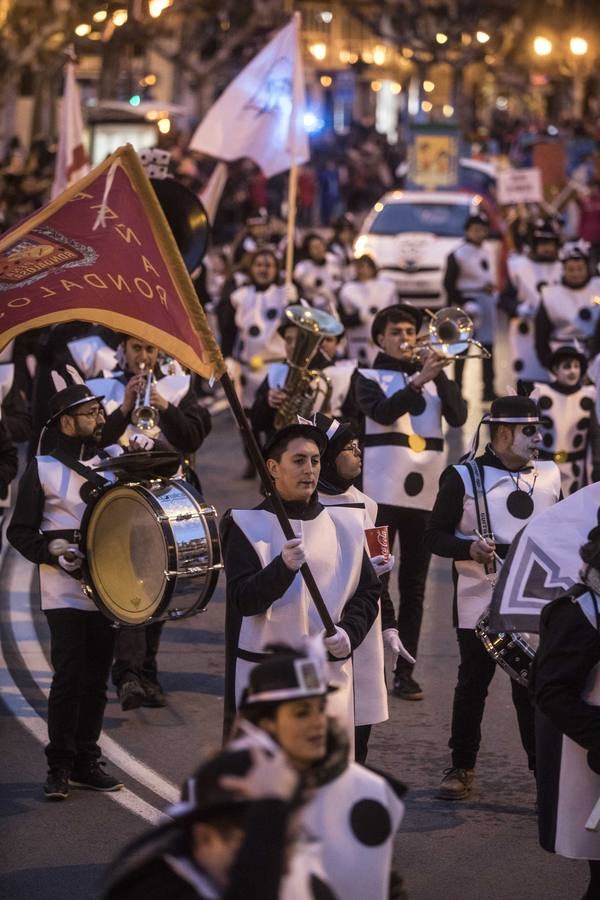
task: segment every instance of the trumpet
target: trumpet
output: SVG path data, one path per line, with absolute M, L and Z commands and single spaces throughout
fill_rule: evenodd
M 151 391 L 154 378 L 152 368 L 147 372 L 145 388 L 143 392 L 140 388 L 137 393 L 136 402 L 131 414 L 131 422 L 142 431 L 149 431 L 157 426 L 159 418 L 159 410 L 151 405 Z M 146 365 L 142 362 L 139 367 L 142 373 L 145 371 Z
M 406 343 L 401 346 L 404 351 L 413 350 L 412 357 L 414 361 L 422 362 L 425 355 L 431 351 L 449 362 L 457 359 L 476 358 L 486 359 L 491 357 L 490 352 L 472 337 L 474 328 L 473 321 L 461 307 L 446 307 L 434 313 L 426 308 L 425 312 L 431 317 L 428 327 L 428 334 L 417 339 L 417 345 Z M 470 352 L 472 348 L 477 348 L 475 353 Z

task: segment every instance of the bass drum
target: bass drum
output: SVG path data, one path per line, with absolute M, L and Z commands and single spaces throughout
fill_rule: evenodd
M 501 667 L 516 681 L 524 686 L 528 685 L 530 667 L 537 649 L 531 644 L 531 635 L 513 632 L 488 633 L 487 629 L 489 625 L 489 608 L 480 617 L 475 628 L 475 633 L 488 653 L 495 661 Z
M 128 626 L 143 625 L 153 621 L 189 617 L 204 610 L 214 591 L 222 564 L 215 508 L 207 505 L 197 491 L 182 478 L 113 485 L 101 492 L 96 502 L 89 506 L 82 522 L 81 546 L 85 556 L 83 569 L 86 591 L 101 611 L 114 622 Z

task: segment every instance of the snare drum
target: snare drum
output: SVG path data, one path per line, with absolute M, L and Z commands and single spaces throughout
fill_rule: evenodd
M 498 665 L 502 668 L 515 680 L 522 685 L 528 686 L 529 670 L 536 651 L 529 641 L 531 640 L 529 635 L 513 632 L 488 633 L 487 629 L 489 624 L 489 608 L 480 617 L 475 628 L 475 633 L 482 642 L 485 649 Z
M 215 508 L 207 505 L 195 489 L 182 478 L 163 479 L 137 483 L 118 483 L 102 491 L 95 503 L 89 506 L 82 522 L 83 578 L 86 591 L 103 613 L 118 624 L 143 625 L 153 621 L 187 617 L 202 611 L 210 600 L 222 567 Z

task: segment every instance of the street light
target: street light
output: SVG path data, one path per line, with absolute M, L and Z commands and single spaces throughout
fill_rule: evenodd
M 477 31 L 476 34 L 476 38 L 478 42 L 483 44 L 488 42 L 490 40 L 490 36 L 487 32 L 483 31 Z
M 308 47 L 310 53 L 316 60 L 321 61 L 325 59 L 327 55 L 327 45 L 323 42 L 315 42 Z
M 589 47 L 588 43 L 584 38 L 577 36 L 572 36 L 569 43 L 571 53 L 576 56 L 584 56 L 587 52 Z
M 533 49 L 537 56 L 548 56 L 552 52 L 553 46 L 551 41 L 544 36 L 538 35 L 533 39 Z

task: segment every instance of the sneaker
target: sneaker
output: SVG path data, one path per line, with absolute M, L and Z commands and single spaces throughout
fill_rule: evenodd
M 474 778 L 474 769 L 467 769 L 456 767 L 450 767 L 444 771 L 444 776 L 436 794 L 437 798 L 449 800 L 460 800 L 465 799 L 470 794 Z
M 93 762 L 84 768 L 74 770 L 69 777 L 69 784 L 76 787 L 104 792 L 110 792 L 122 789 L 124 785 L 121 781 L 104 771 L 104 763 L 98 762 Z
M 405 700 L 418 701 L 423 700 L 424 696 L 423 688 L 414 680 L 410 674 L 406 673 L 401 674 L 397 673 L 394 678 L 394 681 L 392 693 L 396 696 Z
M 142 703 L 143 707 L 158 708 L 164 708 L 167 704 L 166 698 L 162 687 L 158 683 L 147 681 L 143 681 L 144 699 Z
M 122 683 L 118 690 L 118 694 L 121 704 L 122 711 L 125 711 L 141 707 L 144 702 L 146 694 L 144 689 L 139 680 L 131 679 Z
M 58 800 L 62 800 L 67 798 L 69 790 L 69 772 L 65 769 L 52 769 L 48 771 L 48 776 L 44 788 L 44 793 L 47 799 Z

